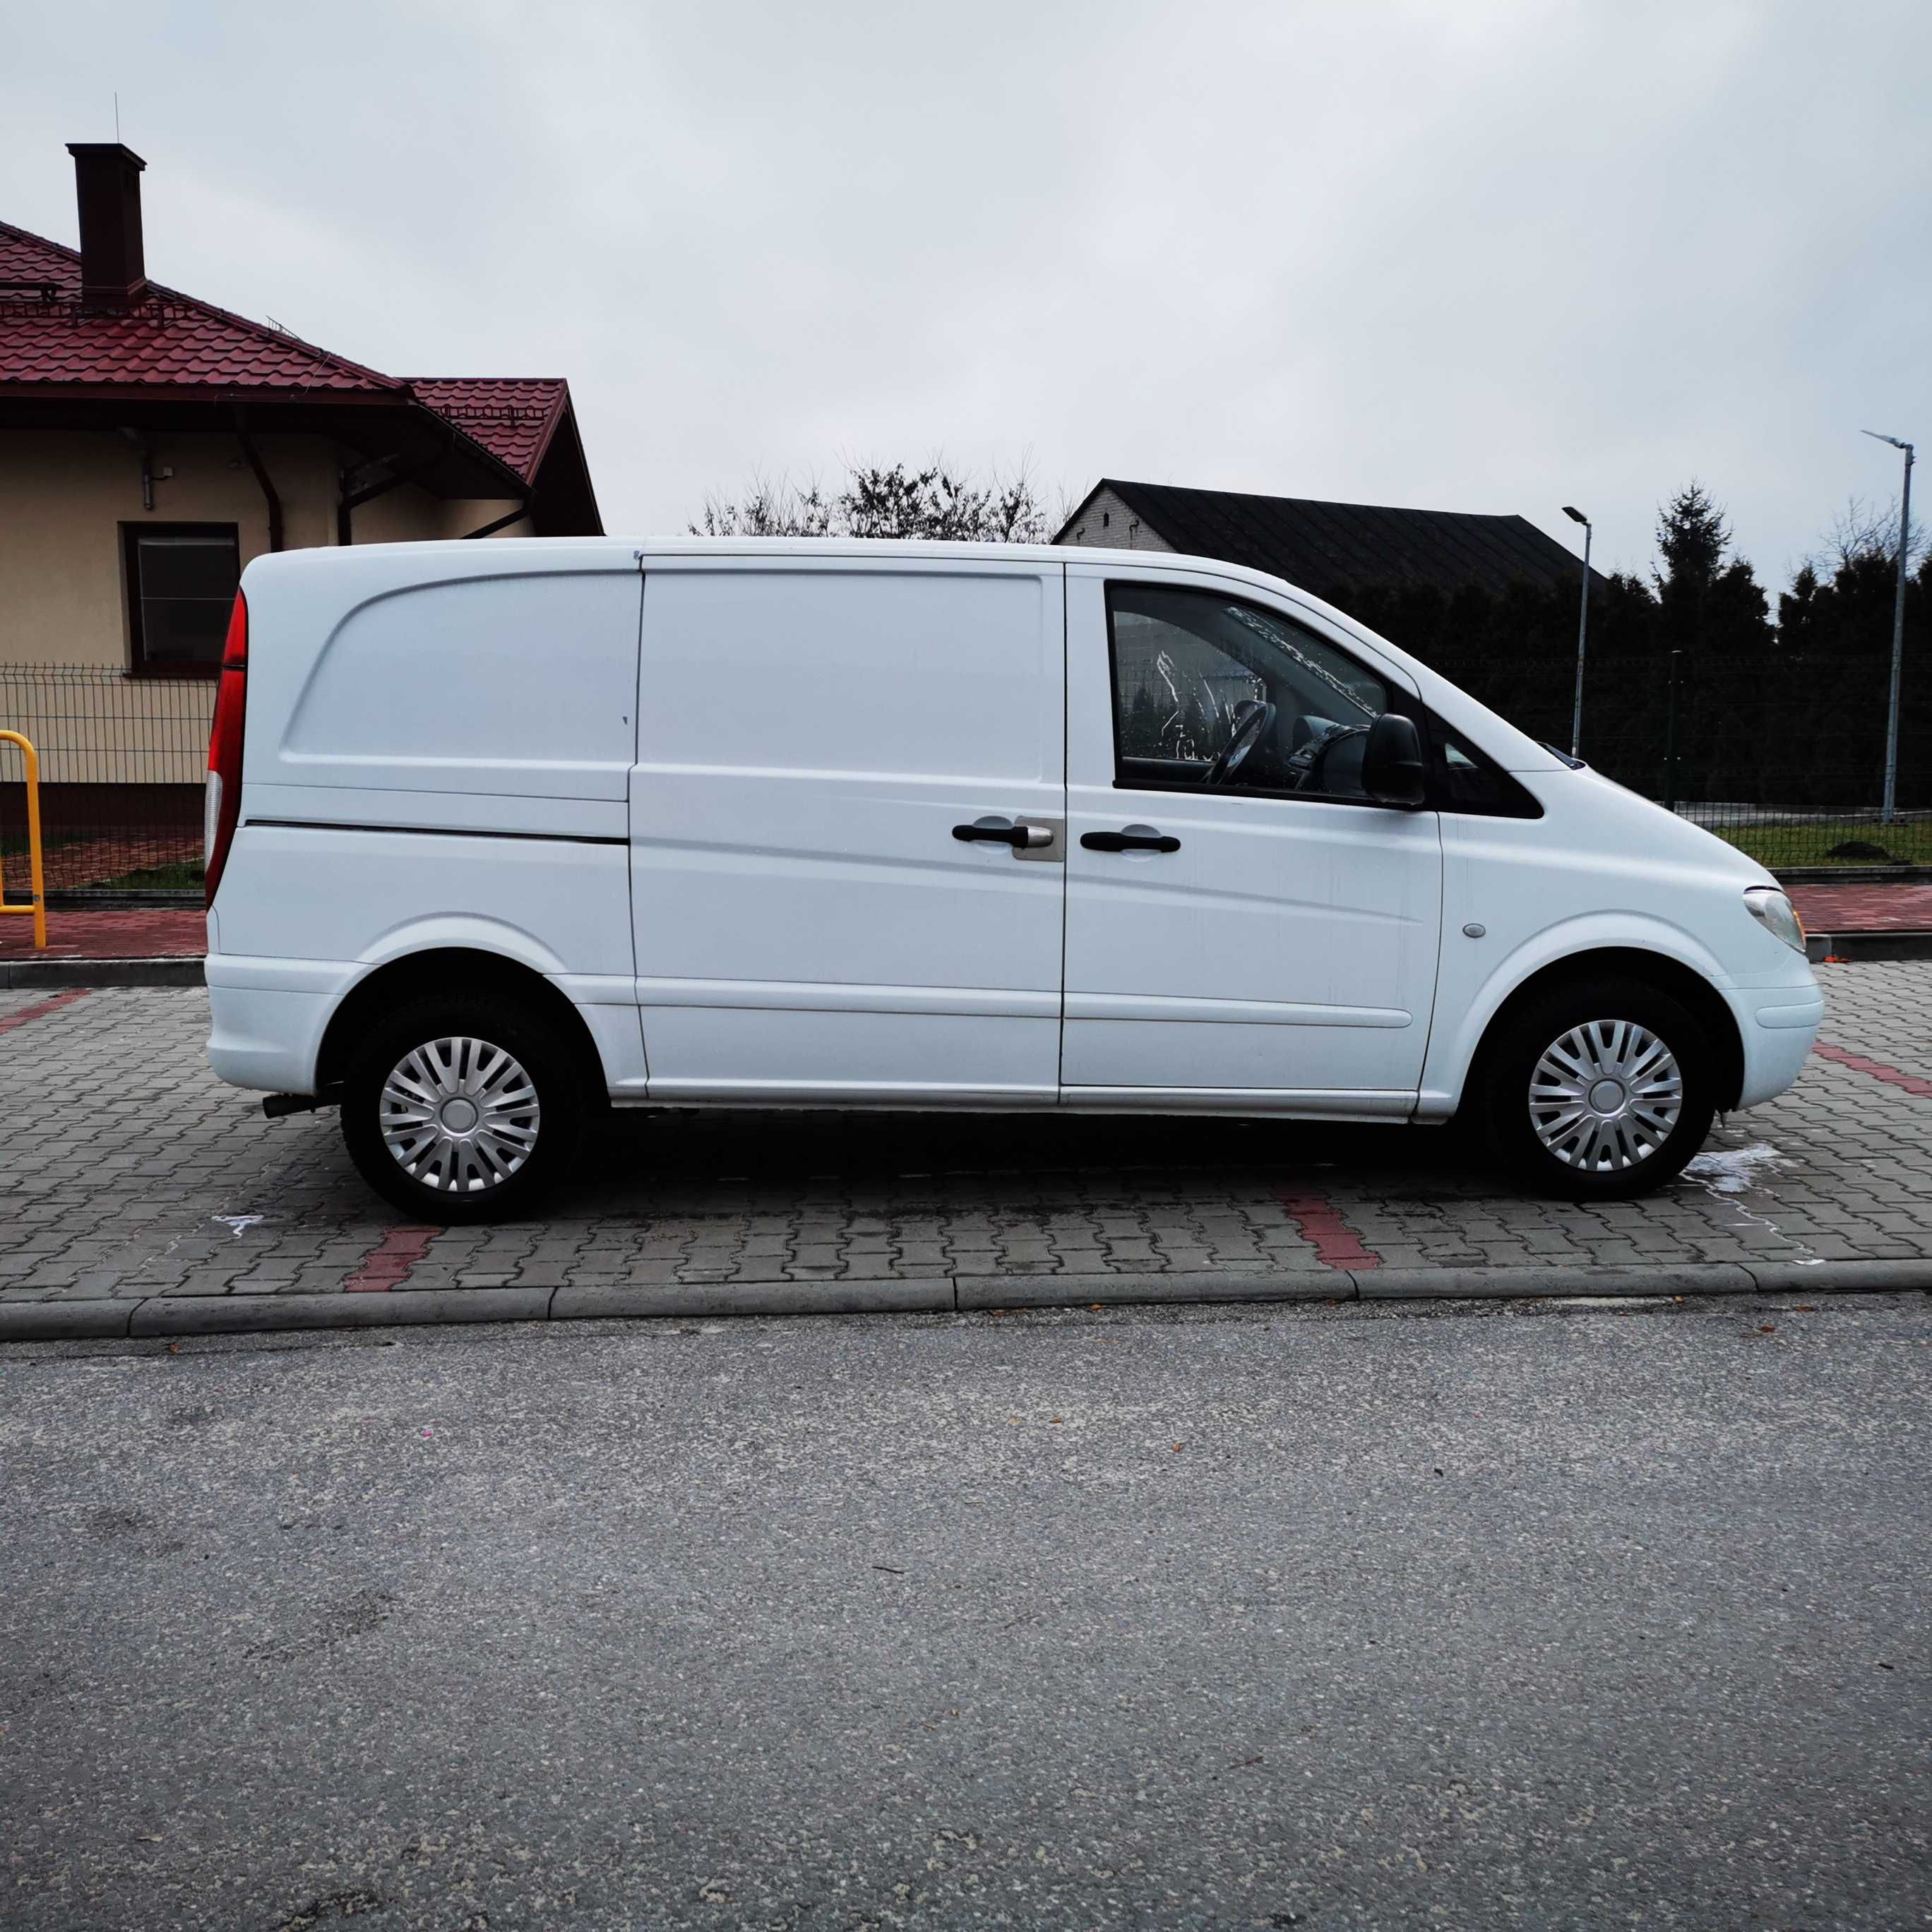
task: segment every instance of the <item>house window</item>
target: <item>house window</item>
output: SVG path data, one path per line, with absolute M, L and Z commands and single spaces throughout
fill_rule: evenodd
M 238 532 L 233 524 L 149 524 L 124 525 L 124 570 L 133 670 L 138 674 L 214 676 L 218 669 L 239 576 Z

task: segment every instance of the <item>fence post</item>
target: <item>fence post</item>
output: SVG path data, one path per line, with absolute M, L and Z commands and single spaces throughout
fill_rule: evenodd
M 1679 670 L 1682 652 L 1674 649 L 1670 654 L 1665 757 L 1665 808 L 1675 812 L 1678 802 L 1678 745 Z
M 0 911 L 31 915 L 35 950 L 45 950 L 48 944 L 46 925 L 41 827 L 39 802 L 38 758 L 34 746 L 25 735 L 10 730 L 0 730 L 0 740 L 19 746 L 25 760 L 25 787 L 31 898 L 28 906 L 7 906 L 0 895 Z

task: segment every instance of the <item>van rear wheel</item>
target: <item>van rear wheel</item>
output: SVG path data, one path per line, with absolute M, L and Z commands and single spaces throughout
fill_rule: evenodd
M 343 1084 L 341 1124 L 346 1148 L 362 1176 L 386 1198 L 419 1222 L 457 1225 L 497 1220 L 524 1211 L 570 1166 L 580 1147 L 587 1104 L 580 1072 L 555 1030 L 501 996 L 475 994 L 428 996 L 410 1002 L 374 1025 L 351 1055 Z
M 1649 1192 L 1674 1178 L 1703 1145 L 1715 1112 L 1715 1055 L 1703 1028 L 1680 1000 L 1640 980 L 1607 976 L 1552 988 L 1508 1018 L 1486 1053 L 1480 1099 L 1491 1152 L 1511 1175 L 1540 1193 L 1579 1201 L 1628 1198 Z

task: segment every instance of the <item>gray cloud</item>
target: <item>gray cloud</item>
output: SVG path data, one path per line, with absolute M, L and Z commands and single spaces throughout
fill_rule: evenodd
M 156 275 L 393 372 L 569 376 L 610 528 L 680 529 L 710 488 L 941 448 L 965 463 L 1032 461 L 1044 481 L 1080 490 L 1096 475 L 1526 514 L 1567 538 L 1561 502 L 1591 509 L 1608 564 L 1644 567 L 1655 502 L 1694 472 L 1729 506 L 1741 545 L 1774 582 L 1814 544 L 1848 494 L 1889 495 L 1896 468 L 1861 427 L 1932 437 L 1926 346 L 1928 150 L 1922 95 L 1932 12 L 1914 0 L 1846 4 L 1474 0 L 1349 4 L 568 6 L 202 4 L 22 9 L 0 94 L 5 219 L 73 238 L 68 140 L 106 136 L 118 88 L 125 139 L 146 157 L 149 267 Z

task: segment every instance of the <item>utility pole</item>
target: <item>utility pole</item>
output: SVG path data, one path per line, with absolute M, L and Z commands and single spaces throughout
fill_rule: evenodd
M 1880 433 L 1864 431 L 1866 434 L 1904 452 L 1904 472 L 1898 554 L 1882 819 L 1888 825 L 1894 821 L 1895 812 L 1898 731 L 1905 606 L 1909 562 L 1911 476 L 1916 452 L 1912 443 Z
M 1593 528 L 1590 520 L 1574 506 L 1564 506 L 1564 514 L 1584 526 L 1586 532 L 1576 658 L 1571 752 L 1572 758 L 1580 758 L 1580 732 L 1582 710 L 1584 673 L 1590 586 L 1590 554 Z

